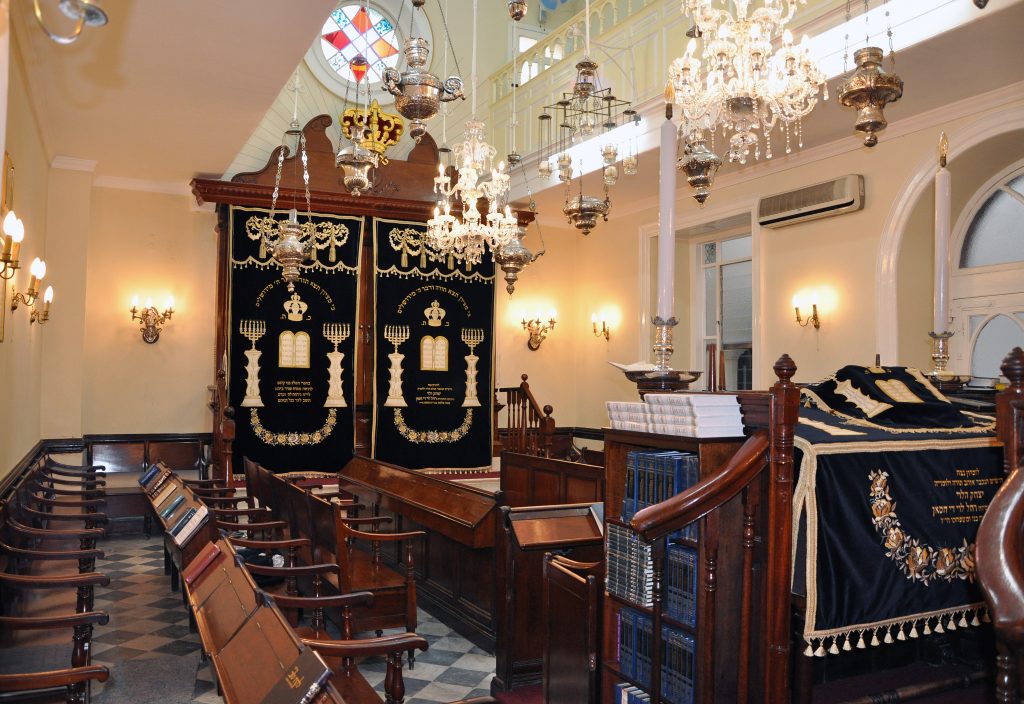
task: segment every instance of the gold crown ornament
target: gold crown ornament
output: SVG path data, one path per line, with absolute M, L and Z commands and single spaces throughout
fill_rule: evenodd
M 341 116 L 342 133 L 345 138 L 356 141 L 360 146 L 378 155 L 382 165 L 389 163 L 385 153 L 388 148 L 398 143 L 404 131 L 404 121 L 400 115 L 383 112 L 375 98 L 367 111 L 361 108 L 348 108 Z M 357 139 L 352 135 L 361 135 Z

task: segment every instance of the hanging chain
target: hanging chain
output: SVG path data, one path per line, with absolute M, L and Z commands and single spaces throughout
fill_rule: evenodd
M 869 14 L 869 0 L 864 0 L 865 33 L 865 47 L 870 46 L 870 37 Z
M 845 14 L 846 26 L 846 30 L 844 38 L 844 55 L 843 53 L 844 65 L 843 71 L 844 75 L 848 71 L 849 49 L 849 35 L 851 16 L 851 0 L 846 0 Z
M 890 52 L 889 54 L 890 62 L 890 70 L 895 74 L 896 56 L 893 43 L 893 34 L 891 26 L 890 10 L 888 4 L 888 0 L 884 0 L 883 5 L 885 9 L 886 34 L 887 34 Z
M 286 147 L 282 144 L 279 151 L 274 187 L 272 194 L 272 201 L 270 214 L 271 220 L 273 218 L 279 193 L 280 183 L 284 158 Z
M 307 210 L 307 215 L 311 220 L 311 201 L 309 185 L 308 158 L 306 147 L 306 140 L 304 132 L 300 132 L 299 139 L 299 143 L 301 150 L 301 158 L 303 170 L 304 191 Z

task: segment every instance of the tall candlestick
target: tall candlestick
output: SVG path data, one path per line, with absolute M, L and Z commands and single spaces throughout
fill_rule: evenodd
M 658 256 L 657 302 L 656 315 L 666 321 L 672 317 L 674 298 L 674 274 L 675 250 L 674 214 L 676 183 L 676 169 L 677 131 L 674 123 L 670 120 L 665 120 L 660 131 L 659 227 Z
M 934 248 L 934 285 L 933 308 L 933 331 L 937 333 L 945 332 L 949 321 L 948 283 L 949 269 L 949 251 L 951 208 L 951 177 L 946 165 L 948 141 L 944 132 L 940 140 L 939 168 L 935 175 L 934 184 L 935 195 Z

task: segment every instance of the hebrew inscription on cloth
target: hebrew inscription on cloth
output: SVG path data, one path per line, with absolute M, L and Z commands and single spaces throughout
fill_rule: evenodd
M 313 234 L 316 256 L 302 268 L 293 293 L 288 291 L 279 268 L 257 235 L 275 225 L 267 210 L 234 206 L 230 208 L 231 259 L 228 361 L 230 404 L 236 408 L 235 469 L 239 472 L 243 455 L 275 470 L 338 471 L 353 454 L 352 394 L 354 377 L 351 362 L 354 357 L 351 330 L 356 327 L 358 260 L 363 229 L 363 219 L 314 213 L 309 224 L 300 216 L 305 231 Z M 274 218 L 284 218 L 286 213 L 276 213 Z
M 375 402 L 373 446 L 376 458 L 410 468 L 443 467 L 476 467 L 490 464 L 492 429 L 493 367 L 494 265 L 490 260 L 469 269 L 433 252 L 424 242 L 426 227 L 421 223 L 375 219 L 373 223 L 376 255 L 375 305 Z

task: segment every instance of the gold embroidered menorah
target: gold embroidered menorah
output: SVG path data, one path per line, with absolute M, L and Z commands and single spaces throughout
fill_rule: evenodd
M 323 325 L 323 334 L 326 339 L 334 345 L 334 352 L 338 352 L 338 345 L 349 337 L 351 331 L 350 324 L 346 323 L 329 323 Z
M 239 326 L 240 334 L 249 339 L 252 345 L 252 349 L 256 349 L 256 343 L 266 332 L 266 325 L 265 321 L 259 320 L 241 320 Z
M 385 338 L 394 345 L 395 353 L 398 353 L 398 346 L 409 339 L 410 335 L 410 327 L 406 325 L 386 325 L 384 334 Z
M 470 355 L 474 354 L 475 347 L 483 342 L 484 338 L 484 329 L 468 328 L 461 331 L 461 339 L 470 348 Z

